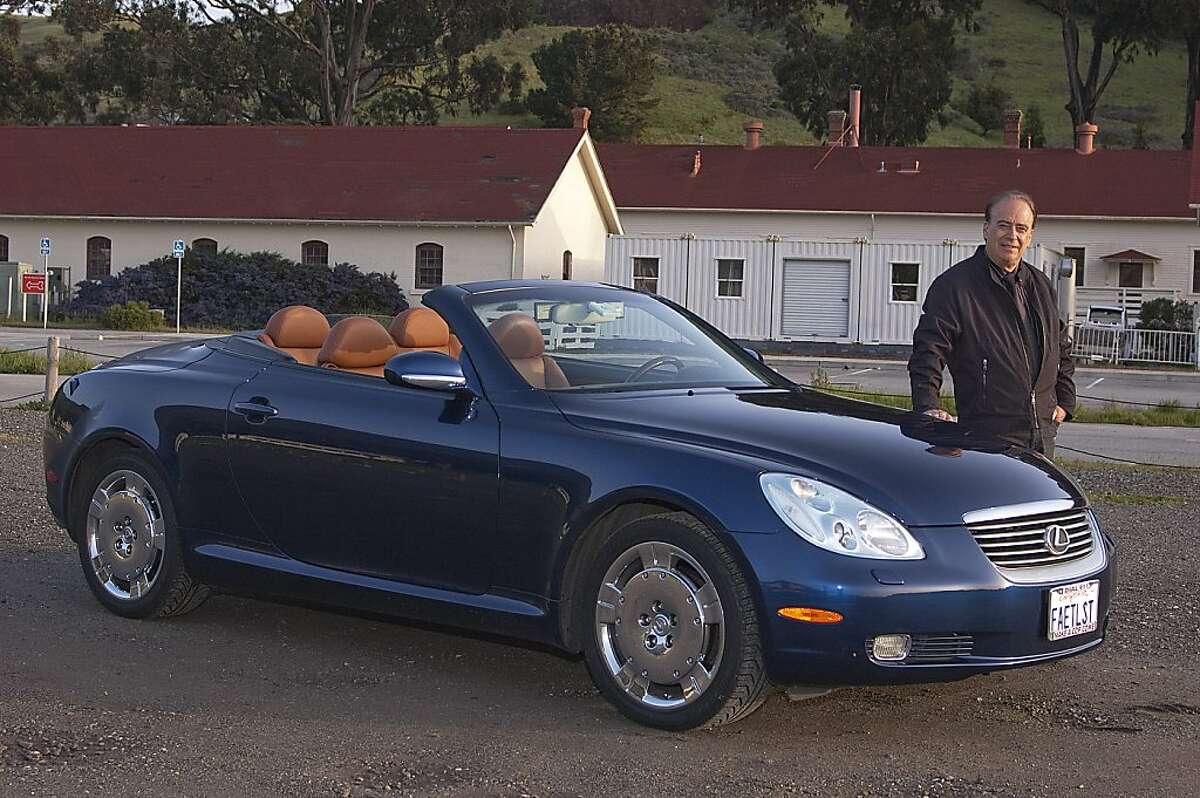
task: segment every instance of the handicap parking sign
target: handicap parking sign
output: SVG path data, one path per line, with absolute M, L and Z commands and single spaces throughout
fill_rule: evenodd
M 177 239 L 173 241 L 172 250 L 174 257 L 183 257 L 185 252 L 185 241 Z
M 40 254 L 45 255 L 51 255 L 51 238 L 45 237 L 40 239 Z

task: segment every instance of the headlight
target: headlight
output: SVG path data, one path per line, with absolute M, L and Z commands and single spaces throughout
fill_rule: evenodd
M 842 490 L 810 478 L 780 473 L 765 473 L 759 479 L 765 496 L 772 507 L 788 526 L 808 541 L 824 549 L 844 555 L 876 559 L 916 560 L 925 557 L 921 546 L 899 522 Z

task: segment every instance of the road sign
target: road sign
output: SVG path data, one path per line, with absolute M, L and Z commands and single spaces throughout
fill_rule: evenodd
M 185 241 L 177 239 L 173 241 L 172 249 L 173 257 L 179 258 L 184 256 L 185 250 Z
M 46 290 L 46 277 L 45 273 L 25 273 L 21 275 L 21 282 L 22 292 L 26 294 L 44 294 Z
M 45 256 L 51 254 L 51 238 L 45 237 L 40 239 L 40 254 Z

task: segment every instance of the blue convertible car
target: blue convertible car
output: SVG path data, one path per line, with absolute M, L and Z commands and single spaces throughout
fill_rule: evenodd
M 85 580 L 104 607 L 131 618 L 174 615 L 194 608 L 215 588 L 423 619 L 540 641 L 583 654 L 598 689 L 631 719 L 677 730 L 737 720 L 754 710 L 772 684 L 816 686 L 938 681 L 1067 657 L 1101 644 L 1114 588 L 1114 549 L 1074 481 L 1037 453 L 965 434 L 953 424 L 820 393 L 791 383 L 688 311 L 655 296 L 597 284 L 515 280 L 440 287 L 386 326 L 370 317 L 348 317 L 333 326 L 313 308 L 286 307 L 262 331 L 148 349 L 69 379 L 54 399 L 44 443 L 48 505 L 78 546 Z

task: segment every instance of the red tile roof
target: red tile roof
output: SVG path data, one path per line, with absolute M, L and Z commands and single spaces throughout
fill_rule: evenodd
M 529 222 L 535 218 L 583 134 L 578 130 L 423 127 L 47 127 L 43 128 L 0 128 L 0 215 L 118 216 L 122 217 L 463 222 Z
M 1189 166 L 1192 172 L 1192 195 L 1200 188 L 1200 166 L 1190 152 L 1177 150 L 1099 150 L 1085 157 L 1071 150 L 980 148 L 922 148 L 880 147 L 845 148 L 765 146 L 753 151 L 739 146 L 596 145 L 618 209 L 655 208 L 981 214 L 986 197 L 997 191 L 1016 187 L 1032 194 L 1042 214 L 1073 216 L 1152 217 L 1195 217 L 1189 209 Z M 695 151 L 701 152 L 701 172 L 691 176 Z M 813 168 L 829 152 L 823 163 Z
M 1099 259 L 1104 260 L 1146 261 L 1151 260 L 1157 261 L 1162 259 L 1159 257 L 1145 253 L 1135 249 L 1128 249 L 1123 251 L 1103 256 Z

